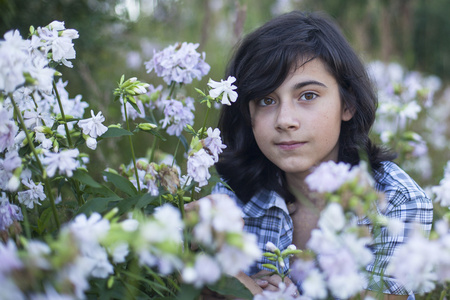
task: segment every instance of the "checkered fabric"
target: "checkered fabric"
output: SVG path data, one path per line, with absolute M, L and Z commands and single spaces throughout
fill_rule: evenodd
M 387 205 L 383 208 L 378 208 L 379 213 L 401 220 L 404 224 L 401 233 L 392 237 L 384 226 L 375 235 L 373 244 L 368 245 L 375 255 L 375 260 L 366 267 L 372 275 L 367 284 L 367 289 L 378 291 L 389 294 L 411 294 L 411 291 L 407 291 L 389 275 L 385 273 L 385 269 L 394 253 L 396 247 L 405 242 L 410 234 L 414 224 L 419 224 L 425 233 L 429 234 L 432 225 L 433 211 L 432 202 L 422 189 L 418 186 L 412 178 L 393 162 L 382 162 L 383 172 L 375 172 L 376 189 L 385 194 Z M 272 191 L 262 190 L 252 197 L 248 203 L 244 203 L 237 198 L 235 194 L 222 184 L 217 184 L 212 193 L 220 193 L 229 195 L 241 207 L 244 221 L 244 230 L 257 235 L 259 248 L 267 253 L 266 244 L 269 240 L 282 250 L 286 249 L 292 243 L 293 235 L 293 224 L 285 202 L 278 194 Z M 262 264 L 270 262 L 264 257 L 247 271 L 247 274 L 253 274 L 263 269 Z M 289 269 L 289 261 L 286 260 L 285 272 Z M 370 225 L 366 219 L 361 222 L 362 225 Z

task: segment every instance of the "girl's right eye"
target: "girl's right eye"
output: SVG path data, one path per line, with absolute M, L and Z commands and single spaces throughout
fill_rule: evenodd
M 263 106 L 267 106 L 271 105 L 275 103 L 275 100 L 274 100 L 270 98 L 264 98 L 257 101 L 257 103 L 258 105 Z

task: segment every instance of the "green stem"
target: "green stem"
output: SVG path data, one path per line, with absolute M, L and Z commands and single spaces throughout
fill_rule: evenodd
M 156 149 L 157 142 L 158 138 L 156 137 L 154 137 L 152 144 L 151 151 L 150 155 L 149 162 L 153 162 Z
M 186 215 L 184 207 L 184 202 L 183 195 L 177 194 L 179 202 L 179 209 L 181 213 L 182 217 L 182 221 L 183 220 L 187 219 L 185 217 Z M 189 250 L 188 235 L 187 228 L 185 228 L 183 229 L 184 241 L 184 248 L 187 253 Z
M 176 145 L 176 147 L 174 153 L 173 159 L 172 161 L 172 166 L 171 164 L 172 168 L 175 162 L 176 158 L 176 157 L 179 147 L 180 143 L 180 139 L 178 139 L 178 141 Z
M 139 193 L 141 192 L 140 184 L 138 175 L 138 171 L 136 163 L 136 161 L 133 144 L 131 135 L 129 135 L 129 140 L 132 157 L 134 168 L 136 178 L 137 186 Z M 124 100 L 124 113 L 126 120 L 126 122 L 127 130 L 130 131 L 129 121 L 128 119 L 126 107 L 126 103 Z
M 209 116 L 210 108 L 208 107 L 206 112 L 202 128 L 201 127 L 201 132 L 199 138 L 200 139 L 204 138 L 203 137 L 203 136 L 205 129 L 208 116 Z
M 172 81 L 170 85 L 170 91 L 168 97 L 167 95 L 167 99 L 171 99 L 172 95 L 174 92 L 176 83 Z
M 30 227 L 29 223 L 27 210 L 25 206 L 23 204 L 21 205 L 23 217 L 23 222 L 25 230 L 25 235 L 27 239 L 31 239 L 31 234 Z
M 440 300 L 443 300 L 445 297 L 447 293 L 447 288 L 444 288 L 441 293 L 440 296 Z
M 73 146 L 71 138 L 70 133 L 65 116 L 65 115 L 60 97 L 60 96 L 57 89 L 56 83 L 53 81 L 53 86 L 60 110 L 62 119 L 64 122 L 64 126 L 66 133 L 67 139 L 69 146 L 69 148 L 73 148 Z
M 19 120 L 19 124 L 21 128 L 24 132 L 29 146 L 35 158 L 44 180 L 45 187 L 47 190 L 47 194 L 49 198 L 51 204 L 52 210 L 56 224 L 58 229 L 60 228 L 60 224 L 59 219 L 57 212 L 54 198 L 52 193 L 51 188 L 50 182 L 47 176 L 46 176 L 44 168 L 38 156 L 37 152 L 35 148 L 32 140 L 25 125 L 22 115 L 15 102 L 11 94 L 10 96 L 11 102 L 13 106 Z

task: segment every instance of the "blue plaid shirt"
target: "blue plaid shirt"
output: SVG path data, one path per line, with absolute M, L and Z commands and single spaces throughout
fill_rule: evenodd
M 399 285 L 394 278 L 384 272 L 397 246 L 405 242 L 413 229 L 414 224 L 419 224 L 425 233 L 429 233 L 432 225 L 433 209 L 431 200 L 412 178 L 393 162 L 382 162 L 383 172 L 375 172 L 374 177 L 376 182 L 375 187 L 379 192 L 384 192 L 388 206 L 381 213 L 390 218 L 396 218 L 402 221 L 403 225 L 402 232 L 394 236 L 390 235 L 386 228 L 382 227 L 380 232 L 374 237 L 374 241 L 370 246 L 375 256 L 375 261 L 368 265 L 367 269 L 372 275 L 368 283 L 367 289 L 378 291 L 389 294 L 410 294 L 412 291 L 406 291 L 403 286 Z M 242 209 L 244 222 L 244 230 L 258 235 L 258 246 L 263 252 L 267 252 L 266 244 L 269 240 L 282 250 L 286 249 L 293 241 L 293 223 L 284 200 L 274 191 L 262 190 L 252 197 L 249 202 L 244 203 L 238 199 L 234 193 L 220 183 L 213 189 L 213 193 L 221 193 L 226 194 L 233 198 Z M 271 262 L 263 257 L 246 273 L 253 274 L 263 269 L 262 264 Z M 361 224 L 370 225 L 366 218 Z M 289 267 L 289 263 L 286 259 L 285 272 Z

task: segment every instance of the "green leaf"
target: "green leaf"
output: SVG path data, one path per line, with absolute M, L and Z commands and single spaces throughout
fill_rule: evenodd
M 126 178 L 120 175 L 104 171 L 103 170 L 102 175 L 106 176 L 108 182 L 111 182 L 116 188 L 130 196 L 134 196 L 137 195 L 137 191 L 133 184 Z
M 96 188 L 100 188 L 103 186 L 97 182 L 86 172 L 82 170 L 78 169 L 77 169 L 73 174 L 72 178 L 77 180 L 85 184 L 86 185 Z
M 178 137 L 184 147 L 187 153 L 188 150 L 189 152 L 189 145 L 187 141 L 186 137 L 185 137 L 182 135 L 178 136 Z
M 147 193 L 143 195 L 140 198 L 137 202 L 135 206 L 136 209 L 140 209 L 147 206 L 148 205 L 154 202 L 154 201 L 158 201 L 159 197 L 157 196 L 152 196 L 151 194 Z
M 183 284 L 182 286 L 181 284 L 180 290 L 175 299 L 178 300 L 197 300 L 200 295 L 201 291 L 200 289 L 196 289 L 195 287 L 191 285 Z
M 136 103 L 137 102 L 128 101 L 130 102 L 128 102 L 138 113 L 139 115 L 141 112 L 139 108 Z M 135 99 L 130 96 L 129 97 L 131 98 L 135 101 L 136 101 Z
M 125 198 L 120 201 L 117 205 L 116 207 L 119 209 L 119 213 L 118 214 L 120 215 L 130 211 L 131 210 L 135 207 L 138 202 L 142 197 L 142 195 L 138 195 L 140 196 L 129 197 L 131 198 Z
M 208 285 L 207 286 L 210 290 L 214 291 L 222 295 L 226 295 L 233 296 L 240 299 L 253 299 L 253 295 L 237 278 L 233 277 L 222 277 L 219 281 L 214 284 Z
M 85 213 L 83 214 L 89 215 L 93 212 L 103 213 L 104 212 L 109 209 L 108 204 L 112 201 L 118 201 L 122 199 L 119 197 L 109 197 L 107 198 L 95 198 L 88 201 L 83 205 L 80 207 L 77 213 L 78 214 Z
M 38 220 L 37 221 L 37 232 L 38 232 L 40 236 L 44 231 L 52 216 L 52 211 L 51 207 L 48 207 L 42 212 Z
M 128 135 L 133 135 L 133 133 L 125 129 L 116 127 L 109 127 L 108 130 L 100 137 L 103 138 L 118 137 Z

